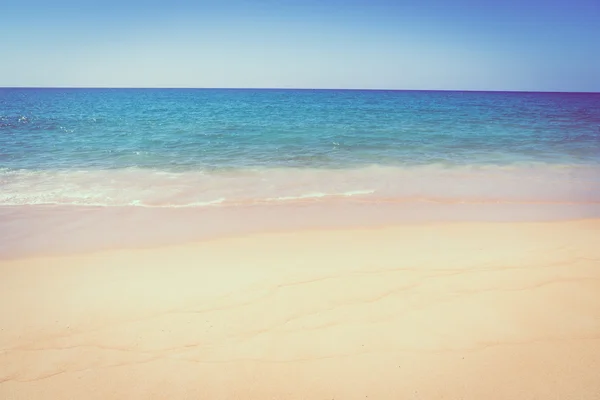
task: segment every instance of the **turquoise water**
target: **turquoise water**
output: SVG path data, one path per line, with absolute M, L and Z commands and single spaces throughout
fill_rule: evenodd
M 0 205 L 36 204 L 189 206 L 312 199 L 336 196 L 361 199 L 402 200 L 600 202 L 600 94 L 297 90 L 87 89 L 0 89 Z

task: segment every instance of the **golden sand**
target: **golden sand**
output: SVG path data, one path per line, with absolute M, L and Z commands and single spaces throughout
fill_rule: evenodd
M 152 249 L 111 251 L 81 255 L 0 261 L 0 399 L 216 399 L 544 399 L 600 400 L 600 220 L 569 222 L 432 224 L 358 230 L 326 230 L 261 234 Z

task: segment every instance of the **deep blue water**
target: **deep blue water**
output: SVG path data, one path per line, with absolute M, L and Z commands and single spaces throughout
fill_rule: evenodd
M 431 166 L 440 170 L 464 167 L 522 167 L 531 166 L 589 167 L 580 186 L 596 184 L 593 176 L 600 163 L 600 94 L 549 93 L 450 92 L 317 90 L 140 89 L 0 89 L 0 180 L 3 204 L 38 202 L 70 202 L 61 188 L 69 187 L 81 198 L 91 198 L 100 203 L 128 187 L 153 174 L 168 174 L 169 183 L 185 176 L 178 186 L 193 187 L 199 195 L 208 191 L 208 182 L 191 179 L 189 173 L 207 174 L 228 171 L 234 174 L 259 169 L 275 170 L 286 169 L 296 177 L 303 169 L 337 171 L 337 178 L 326 178 L 313 188 L 307 182 L 305 192 L 292 194 L 328 193 L 326 180 L 341 179 L 338 171 L 371 168 L 373 174 L 380 170 L 372 166 L 402 169 Z M 386 183 L 373 188 L 364 186 L 369 178 L 353 176 L 355 186 L 338 184 L 342 193 L 351 190 L 377 192 L 402 178 L 385 172 Z M 126 204 L 144 200 L 139 193 L 128 197 L 121 194 Z M 282 181 L 279 175 L 272 185 L 274 197 Z M 207 198 L 190 194 L 190 199 L 215 200 L 216 192 Z M 243 199 L 245 190 L 239 181 L 237 196 Z M 264 183 L 272 178 L 263 174 L 257 179 Z M 147 185 L 160 185 L 152 176 Z M 110 188 L 110 179 L 115 179 L 116 187 Z M 120 173 L 110 178 L 109 171 Z

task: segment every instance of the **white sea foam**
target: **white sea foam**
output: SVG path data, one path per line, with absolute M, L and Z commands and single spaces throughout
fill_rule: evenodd
M 404 200 L 462 202 L 535 202 L 580 203 L 600 202 L 600 168 L 588 166 L 537 166 L 443 168 L 432 166 L 407 168 L 374 166 L 350 169 L 261 169 L 220 172 L 192 171 L 177 173 L 139 169 L 76 171 L 0 171 L 0 205 L 51 205 L 171 207 L 193 207 L 224 206 L 302 201 L 326 201 L 334 199 L 346 199 L 350 201 L 399 201 Z
M 263 199 L 268 202 L 275 201 L 290 201 L 310 199 L 316 199 L 336 197 L 348 197 L 362 195 L 366 195 L 375 193 L 375 190 L 353 190 L 340 193 L 311 193 L 303 194 L 296 196 L 282 196 L 274 198 L 269 198 Z

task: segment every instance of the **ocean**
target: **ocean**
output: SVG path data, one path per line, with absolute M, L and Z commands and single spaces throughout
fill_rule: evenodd
M 409 220 L 445 218 L 458 219 L 531 218 L 535 219 L 582 218 L 600 215 L 600 93 L 557 93 L 230 89 L 33 89 L 5 88 L 0 92 L 0 256 L 80 249 L 94 249 L 118 244 L 137 246 L 197 239 L 215 234 L 242 233 L 246 230 L 283 229 L 287 226 L 306 227 L 396 223 Z

